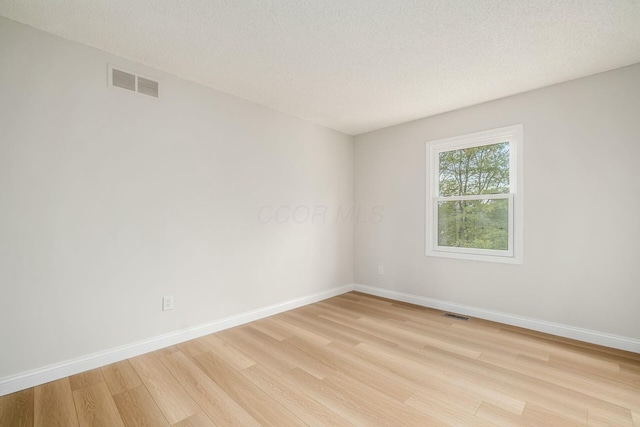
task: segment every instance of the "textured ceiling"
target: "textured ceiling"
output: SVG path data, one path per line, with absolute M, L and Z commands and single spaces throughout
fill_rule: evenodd
M 152 67 L 349 134 L 356 134 L 640 62 L 640 0 L 236 0 L 0 0 L 0 15 Z

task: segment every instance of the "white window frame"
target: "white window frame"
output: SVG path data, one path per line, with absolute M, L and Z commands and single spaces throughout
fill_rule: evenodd
M 430 256 L 505 263 L 516 264 L 523 264 L 523 158 L 522 154 L 523 134 L 523 126 L 519 124 L 510 126 L 448 138 L 430 141 L 426 143 L 427 170 L 426 183 L 428 190 L 426 208 L 426 255 Z M 486 200 L 488 199 L 507 199 L 509 204 L 509 212 L 508 225 L 509 237 L 507 250 L 497 250 L 438 246 L 438 202 L 460 200 Z M 480 195 L 440 197 L 439 192 L 440 179 L 439 168 L 439 153 L 444 152 L 493 144 L 509 142 L 510 168 L 509 193 Z

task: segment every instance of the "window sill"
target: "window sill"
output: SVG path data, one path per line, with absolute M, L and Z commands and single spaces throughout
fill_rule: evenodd
M 487 262 L 522 265 L 523 264 L 521 255 L 520 257 L 485 255 L 463 253 L 443 251 L 428 250 L 425 256 L 434 257 L 469 260 Z

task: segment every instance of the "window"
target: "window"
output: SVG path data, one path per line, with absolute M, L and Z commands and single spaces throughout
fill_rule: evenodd
M 427 185 L 430 190 L 427 199 L 427 255 L 445 257 L 509 263 L 522 263 L 522 124 L 430 142 L 426 143 L 430 166 L 427 178 Z

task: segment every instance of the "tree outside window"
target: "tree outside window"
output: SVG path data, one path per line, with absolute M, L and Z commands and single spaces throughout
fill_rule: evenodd
M 429 214 L 428 255 L 510 262 L 522 262 L 516 250 L 516 244 L 521 245 L 515 234 L 521 235 L 521 211 L 515 216 L 515 210 L 521 209 L 521 180 L 518 176 L 518 147 L 521 143 L 521 125 L 433 142 L 430 146 L 432 192 L 428 209 Z

